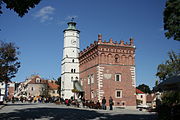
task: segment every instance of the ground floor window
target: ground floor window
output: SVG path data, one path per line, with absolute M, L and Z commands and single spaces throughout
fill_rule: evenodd
M 115 93 L 115 97 L 118 98 L 122 98 L 122 90 L 116 90 Z

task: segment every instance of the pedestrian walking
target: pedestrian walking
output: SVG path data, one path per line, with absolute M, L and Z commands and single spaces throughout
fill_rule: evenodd
M 114 105 L 112 97 L 110 95 L 109 102 L 110 110 L 113 110 L 113 105 Z
M 105 97 L 103 97 L 102 102 L 102 109 L 105 110 L 106 110 L 106 101 Z

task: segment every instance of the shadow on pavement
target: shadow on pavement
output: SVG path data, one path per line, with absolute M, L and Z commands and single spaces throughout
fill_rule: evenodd
M 79 109 L 65 108 L 47 108 L 43 107 L 45 108 L 31 108 L 18 110 L 15 112 L 5 113 L 1 113 L 0 115 L 0 119 L 3 120 L 24 120 L 44 119 L 53 120 L 87 120 L 91 119 L 102 120 L 156 120 L 156 115 L 151 115 L 153 114 L 147 115 L 145 115 L 125 114 L 112 115 L 108 113 L 99 113 L 96 111 L 92 111 Z
M 26 105 L 24 106 L 29 105 L 37 105 L 33 103 L 34 104 L 29 103 L 31 104 L 18 103 L 13 103 L 15 104 L 3 104 L 6 106 L 22 106 Z

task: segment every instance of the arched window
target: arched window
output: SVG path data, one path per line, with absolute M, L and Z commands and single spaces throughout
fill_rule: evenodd
M 71 69 L 71 73 L 73 73 L 73 69 Z
M 74 59 L 72 61 L 74 64 Z
M 111 56 L 113 55 L 109 54 L 107 56 L 107 62 L 108 64 L 112 63 L 111 58 L 113 57 Z
M 74 70 L 74 74 L 76 72 L 75 68 Z
M 118 63 L 119 61 L 119 55 L 116 54 L 115 57 L 115 63 Z

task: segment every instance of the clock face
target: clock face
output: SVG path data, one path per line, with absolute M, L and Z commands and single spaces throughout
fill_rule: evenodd
M 72 39 L 71 42 L 73 45 L 76 44 L 76 40 Z

